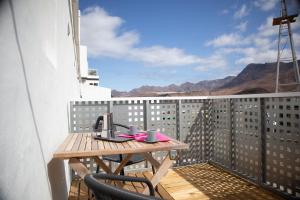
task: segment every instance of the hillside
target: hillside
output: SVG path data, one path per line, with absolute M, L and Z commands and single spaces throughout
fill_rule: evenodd
M 209 80 L 200 81 L 196 83 L 186 82 L 182 84 L 178 85 L 172 84 L 164 87 L 158 86 L 142 86 L 140 87 L 127 92 L 112 90 L 112 96 L 116 97 L 123 96 L 164 96 L 168 94 L 174 94 L 187 93 L 198 92 L 207 93 L 212 90 L 220 87 L 228 83 L 236 77 L 233 76 L 228 76 L 223 79 Z
M 252 93 L 262 93 L 273 92 L 275 91 L 276 73 L 276 63 L 266 63 L 264 64 L 250 64 L 245 67 L 233 80 L 214 90 L 211 94 L 221 94 Z M 289 63 L 280 63 L 280 77 L 279 81 L 282 85 L 282 83 L 288 83 L 295 82 L 295 78 L 293 66 L 293 62 Z M 296 87 L 294 86 L 287 87 L 281 87 L 281 91 L 295 91 Z M 298 60 L 298 64 L 300 64 L 300 60 Z
M 236 76 L 229 76 L 222 79 L 200 81 L 196 83 L 187 82 L 179 85 L 172 84 L 168 86 L 163 87 L 159 86 L 142 86 L 138 88 L 132 90 L 128 92 L 122 92 L 114 90 L 112 92 L 112 96 L 116 97 L 123 96 L 123 97 L 128 96 L 183 96 L 206 95 L 220 95 L 241 94 L 266 93 L 275 91 L 276 69 L 276 63 L 255 64 L 253 63 L 248 65 Z M 293 68 L 293 63 L 281 63 L 280 68 L 280 83 L 289 83 L 295 81 L 294 69 Z M 284 86 L 286 87 L 281 87 L 281 91 L 295 91 L 297 87 L 293 86 Z M 298 60 L 298 64 L 300 65 L 300 60 Z

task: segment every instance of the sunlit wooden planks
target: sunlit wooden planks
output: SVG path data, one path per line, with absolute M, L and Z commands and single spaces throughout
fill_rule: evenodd
M 68 159 L 74 157 L 88 157 L 105 155 L 122 154 L 141 153 L 145 152 L 160 151 L 176 150 L 183 149 L 187 149 L 188 145 L 179 141 L 173 139 L 167 142 L 160 142 L 153 144 L 144 143 L 135 141 L 134 140 L 126 142 L 119 143 L 97 140 L 94 139 L 95 133 L 74 133 L 69 135 L 54 154 L 53 157 L 55 158 Z
M 157 185 L 157 189 L 156 196 L 166 200 L 207 200 L 211 199 L 218 200 L 238 200 L 242 199 L 261 200 L 283 200 L 282 198 L 270 192 L 227 173 L 226 172 L 211 165 L 204 163 L 202 164 L 198 164 L 171 169 L 165 177 L 161 179 L 160 184 Z M 126 181 L 124 188 L 133 191 L 138 192 L 143 191 L 145 186 L 142 184 L 134 184 Z M 77 199 L 77 189 L 78 183 L 72 181 L 72 186 L 69 195 L 69 200 Z M 138 173 L 131 173 L 126 175 L 141 177 L 143 176 L 149 179 L 153 176 L 151 172 L 140 172 Z M 79 199 L 84 200 L 88 199 L 86 187 L 82 181 L 81 191 L 81 195 Z

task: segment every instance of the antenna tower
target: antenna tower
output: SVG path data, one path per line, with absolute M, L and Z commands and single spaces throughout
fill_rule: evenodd
M 291 23 L 294 23 L 298 14 L 290 15 L 288 15 L 287 11 L 286 2 L 285 0 L 281 0 L 281 16 L 273 19 L 273 26 L 275 26 L 279 25 L 278 42 L 277 64 L 276 82 L 276 86 L 275 91 L 277 94 L 279 91 L 281 86 L 288 86 L 295 85 L 297 86 L 297 90 L 299 90 L 300 83 L 300 79 L 299 68 L 295 51 L 291 28 Z M 295 77 L 295 81 L 293 82 L 281 84 L 279 83 L 280 69 L 280 64 L 282 64 L 282 62 L 291 62 L 292 60 L 293 64 L 293 65 Z M 286 47 L 289 43 L 290 48 L 292 56 L 290 58 L 290 54 L 284 55 Z

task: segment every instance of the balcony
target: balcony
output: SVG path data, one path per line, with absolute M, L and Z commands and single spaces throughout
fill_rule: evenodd
M 174 167 L 161 182 L 159 186 L 174 199 L 280 199 L 281 197 L 289 199 L 296 199 L 300 197 L 300 148 L 299 144 L 300 140 L 300 93 L 285 93 L 283 94 L 248 95 L 208 97 L 125 98 L 114 98 L 108 101 L 75 101 L 70 103 L 70 132 L 92 132 L 92 126 L 99 115 L 109 112 L 113 112 L 115 122 L 135 125 L 144 130 L 158 128 L 164 133 L 190 145 L 189 150 L 179 152 L 179 158 L 174 162 Z M 150 169 L 148 163 L 144 163 L 124 168 L 127 174 L 141 174 Z M 75 181 L 70 193 L 70 200 L 74 195 Z M 160 152 L 155 155 L 158 159 L 162 158 L 165 152 Z M 82 190 L 83 200 L 86 193 Z
M 89 69 L 88 71 L 88 75 L 91 76 L 97 76 L 97 70 L 93 69 Z

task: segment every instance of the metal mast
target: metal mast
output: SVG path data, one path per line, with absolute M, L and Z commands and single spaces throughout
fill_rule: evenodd
M 289 15 L 288 16 L 286 4 L 285 0 L 281 0 L 281 16 L 273 19 L 273 26 L 279 25 L 278 42 L 277 66 L 276 81 L 276 91 L 274 92 L 278 93 L 280 86 L 297 85 L 299 90 L 300 83 L 300 79 L 299 68 L 295 51 L 293 38 L 292 35 L 291 26 L 290 24 L 295 22 L 298 15 L 299 14 Z M 279 83 L 280 65 L 281 62 L 287 62 L 291 61 L 292 58 L 293 64 L 295 76 L 295 82 L 290 83 L 282 84 Z M 286 46 L 289 41 L 292 57 L 293 58 L 287 57 L 283 57 L 283 53 Z

